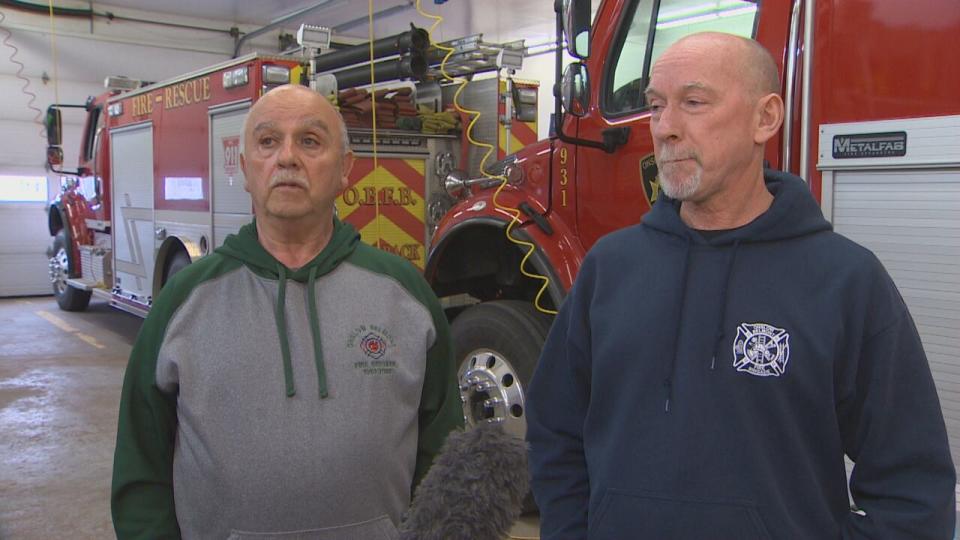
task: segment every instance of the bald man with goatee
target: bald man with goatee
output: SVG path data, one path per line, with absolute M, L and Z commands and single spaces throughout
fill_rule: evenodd
M 550 333 L 529 390 L 527 413 L 533 491 L 541 512 L 541 540 L 704 539 L 952 539 L 955 519 L 955 476 L 940 405 L 917 330 L 891 278 L 870 251 L 833 232 L 802 178 L 763 168 L 764 145 L 779 133 L 784 110 L 775 61 L 757 42 L 728 34 L 700 33 L 676 41 L 654 64 L 645 93 L 662 194 L 641 223 L 603 237 L 590 251 Z M 848 488 L 844 456 L 855 462 Z

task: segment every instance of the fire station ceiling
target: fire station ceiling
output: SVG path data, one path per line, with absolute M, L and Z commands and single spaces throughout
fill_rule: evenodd
M 167 0 L 160 2 L 149 0 L 112 0 L 97 4 L 104 6 L 108 5 L 133 9 L 217 20 L 226 20 L 244 24 L 265 25 L 285 15 L 309 8 L 314 7 L 306 19 L 317 24 L 332 26 L 366 15 L 368 3 L 355 0 L 273 0 L 269 2 L 258 0 L 206 0 L 199 2 L 192 0 Z M 374 0 L 375 11 L 411 4 L 408 0 Z M 422 5 L 428 8 L 433 5 L 433 0 L 425 0 Z
M 110 6 L 255 25 L 266 25 L 290 14 L 306 12 L 284 24 L 288 29 L 303 22 L 331 27 L 337 34 L 367 37 L 368 2 L 353 0 L 275 0 L 268 2 L 257 0 L 166 0 L 160 3 L 153 0 L 110 0 L 97 3 L 102 7 Z M 453 33 L 484 33 L 487 40 L 502 41 L 525 38 L 548 38 L 554 34 L 553 0 L 448 0 L 439 6 L 432 0 L 421 0 L 422 9 L 432 13 L 438 13 L 449 19 L 445 39 L 457 37 Z M 381 25 L 384 34 L 401 30 L 413 20 L 425 26 L 429 21 L 417 15 L 414 0 L 374 0 L 375 31 L 381 35 Z
M 101 17 L 91 22 L 61 18 L 57 20 L 56 69 L 51 62 L 51 40 L 45 31 L 47 24 L 21 32 L 15 28 L 15 41 L 20 49 L 18 58 L 25 66 L 24 75 L 88 84 L 86 88 L 63 86 L 65 92 L 75 91 L 77 95 L 59 96 L 64 99 L 82 102 L 109 75 L 122 75 L 146 81 L 157 81 L 222 61 L 232 54 L 237 43 L 223 31 L 234 25 L 243 25 L 247 31 L 282 20 L 281 28 L 288 33 L 304 23 L 333 27 L 335 36 L 365 40 L 368 35 L 368 3 L 361 0 L 182 0 L 107 0 L 93 4 L 98 12 L 113 11 L 130 17 L 149 18 L 151 12 L 169 16 L 170 29 L 122 22 L 105 31 L 111 23 Z M 448 0 L 440 5 L 431 0 L 421 0 L 424 11 L 444 16 L 433 37 L 439 41 L 451 40 L 482 32 L 484 41 L 501 43 L 524 39 L 531 48 L 552 41 L 555 35 L 554 0 Z M 408 29 L 410 23 L 429 28 L 431 21 L 417 14 L 414 0 L 374 0 L 374 35 L 383 37 Z M 180 42 L 172 41 L 168 34 L 187 36 L 191 31 L 176 27 L 176 23 L 195 24 L 215 32 L 194 31 L 195 40 L 185 36 Z M 266 53 L 279 51 L 276 44 L 261 36 L 258 50 Z M 163 50 L 162 54 L 151 53 L 137 45 Z M 300 14 L 285 21 L 286 16 L 294 13 Z M 242 53 L 254 50 L 248 44 Z M 114 54 L 104 54 L 104 50 L 114 50 Z M 273 48 L 261 48 L 269 42 Z

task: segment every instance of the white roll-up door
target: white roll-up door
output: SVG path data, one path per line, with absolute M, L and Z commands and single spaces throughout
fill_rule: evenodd
M 44 295 L 52 293 L 48 269 L 48 258 L 46 251 L 51 243 L 47 225 L 46 202 L 9 202 L 3 200 L 0 192 L 0 277 L 0 297 L 28 295 Z M 8 179 L 0 176 L 0 183 Z M 46 198 L 46 189 L 42 195 Z
M 960 169 L 939 170 L 871 171 L 839 171 L 834 175 L 833 218 L 835 230 L 873 251 L 883 263 L 899 288 L 917 325 L 937 386 L 949 433 L 954 462 L 960 464 Z

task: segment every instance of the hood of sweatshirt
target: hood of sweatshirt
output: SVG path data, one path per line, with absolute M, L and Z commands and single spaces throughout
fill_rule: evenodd
M 679 216 L 680 202 L 662 195 L 642 220 L 642 226 L 679 238 L 686 246 L 686 258 L 680 273 L 680 292 L 679 305 L 684 306 L 692 247 L 697 244 L 728 250 L 725 278 L 722 282 L 720 309 L 720 315 L 715 333 L 710 369 L 715 369 L 717 356 L 724 337 L 725 319 L 729 285 L 736 268 L 736 256 L 740 245 L 768 242 L 778 242 L 832 230 L 832 226 L 824 217 L 816 201 L 811 194 L 806 183 L 798 177 L 787 173 L 765 169 L 764 177 L 767 190 L 775 197 L 767 211 L 745 226 L 727 231 L 707 239 L 685 224 Z M 680 323 L 685 315 L 680 309 L 674 335 L 674 353 L 664 368 L 665 412 L 669 412 L 673 391 L 673 382 L 676 366 Z
M 763 174 L 768 190 L 773 196 L 773 203 L 761 216 L 746 225 L 719 235 L 708 242 L 704 240 L 680 219 L 680 202 L 662 195 L 643 218 L 643 225 L 679 237 L 688 239 L 693 243 L 707 243 L 713 245 L 728 245 L 737 242 L 741 243 L 764 242 L 794 238 L 832 229 L 831 225 L 824 217 L 805 182 L 798 177 L 791 174 L 766 169 Z
M 812 196 L 806 183 L 794 175 L 772 170 L 764 170 L 764 176 L 767 189 L 774 196 L 774 200 L 768 210 L 752 222 L 742 227 L 728 231 L 708 241 L 704 240 L 682 221 L 679 214 L 680 202 L 661 195 L 651 210 L 643 218 L 643 225 L 672 235 L 687 239 L 692 243 L 706 243 L 712 245 L 730 245 L 736 243 L 748 243 L 784 240 L 832 229 L 830 223 L 826 221 L 816 201 Z
M 266 251 L 259 242 L 255 220 L 241 228 L 238 233 L 227 237 L 223 245 L 214 251 L 220 254 L 240 261 L 255 274 L 278 282 L 278 295 L 274 312 L 281 351 L 287 396 L 292 398 L 296 394 L 287 332 L 285 310 L 286 286 L 289 279 L 306 285 L 309 292 L 307 296 L 308 315 L 310 322 L 320 399 L 327 397 L 326 375 L 322 350 L 319 316 L 314 288 L 316 279 L 334 270 L 341 262 L 352 254 L 360 240 L 360 235 L 352 226 L 334 218 L 334 228 L 330 240 L 317 256 L 300 268 L 290 269 Z

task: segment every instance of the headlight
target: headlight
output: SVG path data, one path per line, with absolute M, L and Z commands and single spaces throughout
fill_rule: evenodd
M 290 69 L 287 67 L 276 65 L 263 65 L 263 84 L 276 85 L 288 84 L 290 81 Z

